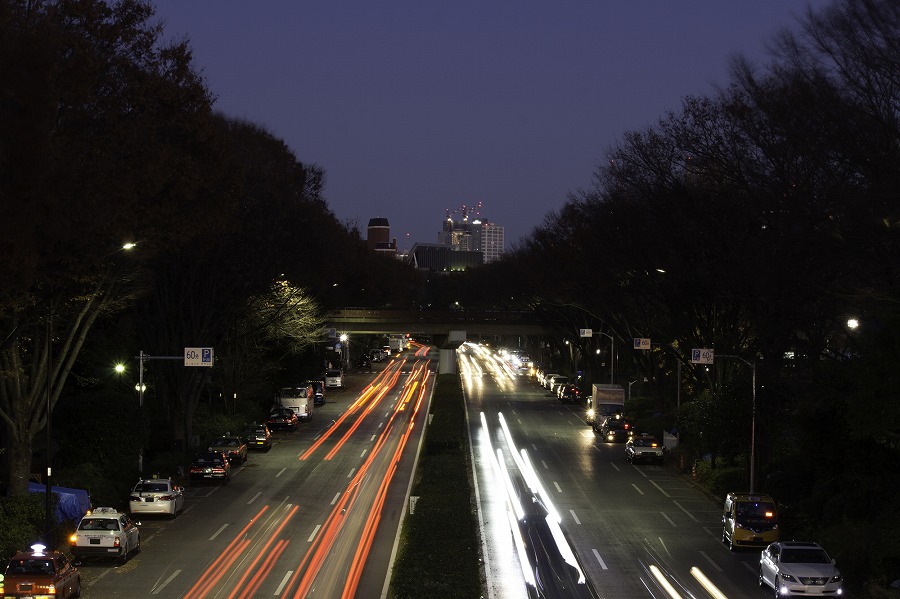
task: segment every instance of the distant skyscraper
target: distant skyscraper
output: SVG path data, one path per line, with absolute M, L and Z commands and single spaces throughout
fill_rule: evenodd
M 474 251 L 481 252 L 484 264 L 498 259 L 504 252 L 504 227 L 477 218 L 469 222 L 469 209 L 464 206 L 462 210 L 462 221 L 454 221 L 449 209 L 438 235 L 438 245 L 449 246 L 458 251 Z

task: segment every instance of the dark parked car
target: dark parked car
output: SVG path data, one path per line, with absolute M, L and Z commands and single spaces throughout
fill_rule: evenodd
M 271 433 L 269 427 L 264 423 L 256 425 L 250 425 L 245 428 L 244 435 L 247 440 L 249 448 L 259 450 L 266 451 L 270 450 L 272 445 L 271 438 Z
M 286 430 L 292 432 L 296 430 L 299 424 L 299 420 L 295 412 L 288 408 L 274 408 L 272 412 L 267 419 L 266 424 L 270 430 Z
M 226 435 L 214 440 L 213 440 L 209 447 L 211 451 L 219 451 L 223 452 L 230 463 L 240 465 L 244 463 L 247 459 L 248 453 L 248 447 L 246 442 L 238 436 Z
M 190 480 L 216 480 L 226 485 L 230 479 L 231 473 L 230 464 L 224 452 L 220 451 L 208 451 L 195 454 L 190 469 Z

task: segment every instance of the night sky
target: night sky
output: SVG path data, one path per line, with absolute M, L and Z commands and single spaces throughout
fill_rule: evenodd
M 364 228 L 371 217 L 387 217 L 401 250 L 417 242 L 434 243 L 448 209 L 459 219 L 462 207 L 482 203 L 480 218 L 505 226 L 507 249 L 566 201 L 569 192 L 591 186 L 593 170 L 625 132 L 652 125 L 668 111 L 678 111 L 683 96 L 708 95 L 728 83 L 730 59 L 739 54 L 762 66 L 769 60 L 765 47 L 782 28 L 795 28 L 808 5 L 817 10 L 831 3 L 825 0 L 687 0 L 520 2 L 326 1 L 271 0 L 266 2 L 165 0 L 155 2 L 168 39 L 190 39 L 196 64 L 217 100 L 214 108 L 228 116 L 256 123 L 285 141 L 301 162 L 317 164 L 326 171 L 325 199 L 340 221 Z

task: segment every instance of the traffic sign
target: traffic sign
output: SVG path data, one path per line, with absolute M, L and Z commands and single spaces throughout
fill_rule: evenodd
M 713 364 L 714 360 L 714 349 L 702 348 L 700 349 L 692 349 L 692 353 L 691 362 L 699 364 Z
M 579 336 L 582 337 L 592 337 L 592 329 L 586 328 L 582 328 L 584 329 L 579 329 Z
M 651 338 L 634 338 L 634 350 L 649 350 L 651 347 Z
M 184 351 L 184 365 L 192 367 L 213 367 L 214 353 L 213 348 L 194 348 L 186 347 Z

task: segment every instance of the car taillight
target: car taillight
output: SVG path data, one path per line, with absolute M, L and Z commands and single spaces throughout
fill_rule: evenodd
M 158 496 L 158 501 L 170 501 L 174 500 L 174 496 L 168 495 L 164 495 L 159 497 Z
M 134 501 L 138 502 L 141 501 L 141 498 L 142 497 L 133 495 L 129 497 L 129 501 Z
M 69 540 L 70 544 L 72 545 L 76 545 L 77 543 L 77 535 L 78 534 L 74 533 L 70 535 Z

